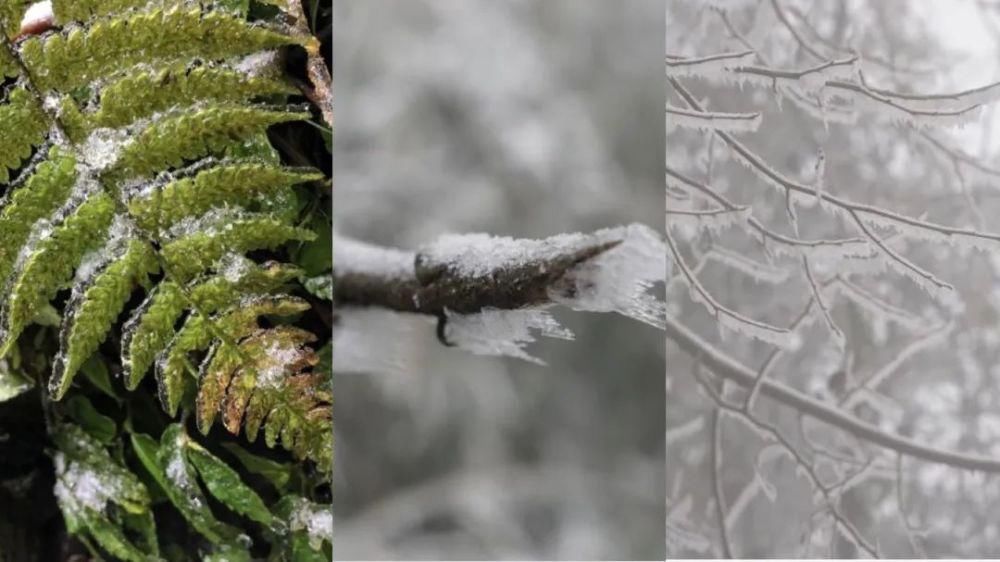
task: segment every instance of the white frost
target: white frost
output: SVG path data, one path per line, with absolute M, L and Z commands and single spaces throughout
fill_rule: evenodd
M 644 225 L 635 224 L 597 231 L 591 236 L 601 242 L 621 240 L 619 245 L 572 269 L 549 292 L 550 299 L 575 310 L 597 312 L 616 312 L 661 329 L 665 328 L 666 307 L 664 302 L 649 292 L 659 283 L 664 283 L 669 273 L 668 268 L 666 244 L 659 233 Z
M 331 507 L 310 502 L 301 498 L 297 503 L 290 517 L 290 527 L 293 532 L 300 531 L 306 531 L 310 546 L 314 549 L 319 549 L 324 541 L 332 544 L 333 538 L 333 516 Z
M 126 129 L 97 128 L 91 133 L 80 148 L 80 153 L 84 164 L 93 171 L 98 172 L 105 170 L 114 164 L 120 156 L 124 145 L 131 141 L 131 136 Z
M 546 310 L 538 308 L 508 310 L 486 309 L 474 314 L 456 314 L 446 311 L 447 319 L 445 330 L 446 339 L 460 348 L 480 355 L 509 356 L 544 365 L 543 361 L 528 354 L 524 349 L 525 345 L 535 341 L 534 332 L 549 337 L 569 340 L 573 339 L 573 333 L 561 326 Z

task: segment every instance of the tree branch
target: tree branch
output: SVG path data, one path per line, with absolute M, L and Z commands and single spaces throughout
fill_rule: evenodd
M 590 244 L 542 259 L 514 266 L 496 268 L 483 275 L 468 275 L 453 264 L 433 262 L 425 253 L 409 253 L 368 246 L 364 251 L 391 253 L 396 263 L 390 271 L 360 264 L 349 255 L 338 255 L 333 272 L 335 306 L 347 305 L 380 307 L 396 311 L 441 316 L 446 311 L 464 314 L 475 313 L 487 308 L 510 310 L 551 303 L 549 291 L 564 287 L 560 282 L 576 267 L 622 244 L 621 239 Z M 337 254 L 339 244 L 335 243 L 334 250 Z M 406 267 L 407 258 L 412 265 Z
M 881 447 L 927 461 L 969 470 L 977 470 L 990 473 L 1000 473 L 1000 459 L 959 453 L 931 447 L 910 439 L 885 432 L 838 409 L 825 404 L 782 384 L 769 379 L 759 380 L 761 394 L 812 417 Z M 752 388 L 757 377 L 750 369 L 727 355 L 668 315 L 666 319 L 667 337 L 674 341 L 680 348 L 701 361 L 703 365 L 718 375 L 746 388 Z

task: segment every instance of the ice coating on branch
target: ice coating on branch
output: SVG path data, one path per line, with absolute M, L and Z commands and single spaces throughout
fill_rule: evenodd
M 342 274 L 358 274 L 373 275 L 387 279 L 409 279 L 414 277 L 414 267 L 415 253 L 373 245 L 350 238 L 334 234 L 333 241 L 334 262 L 338 271 Z
M 451 343 L 462 349 L 481 355 L 509 356 L 518 358 L 541 365 L 546 364 L 539 359 L 528 354 L 524 349 L 527 344 L 535 341 L 535 335 L 570 340 L 574 337 L 572 333 L 560 325 L 546 310 L 538 308 L 508 310 L 486 309 L 478 313 L 465 315 L 446 312 L 447 322 L 445 329 L 445 337 Z
M 567 306 L 575 310 L 597 312 L 616 312 L 661 329 L 665 328 L 666 304 L 651 293 L 657 284 L 664 283 L 668 275 L 667 248 L 661 234 L 644 225 L 633 224 L 628 226 L 606 229 L 595 232 L 592 236 L 602 242 L 621 240 L 619 245 L 573 268 L 553 287 L 549 288 L 549 296 L 553 301 Z
M 729 52 L 697 57 L 681 57 L 667 56 L 666 61 L 666 74 L 670 76 L 691 77 L 733 79 L 739 79 L 739 77 L 733 77 L 729 70 L 738 66 L 752 64 L 755 55 L 751 50 L 741 52 Z
M 706 253 L 705 258 L 742 273 L 757 282 L 775 284 L 784 282 L 788 277 L 789 273 L 787 269 L 784 269 L 748 258 L 741 254 L 716 246 Z
M 486 234 L 445 235 L 420 252 L 429 263 L 442 264 L 455 274 L 472 279 L 490 277 L 496 271 L 549 262 L 581 250 L 613 242 L 617 245 L 573 267 L 548 290 L 549 299 L 577 310 L 599 312 L 617 312 L 658 327 L 663 327 L 664 304 L 647 292 L 656 284 L 664 282 L 666 275 L 666 247 L 659 234 L 644 225 L 633 224 L 628 226 L 604 229 L 590 234 L 562 234 L 539 240 L 497 237 Z
M 668 208 L 666 212 L 668 227 L 678 232 L 683 239 L 691 239 L 704 231 L 716 234 L 727 228 L 746 225 L 752 214 L 751 206 L 731 210 L 727 209 L 709 210 L 681 209 Z
M 405 374 L 410 372 L 409 365 L 421 352 L 422 339 L 417 337 L 418 332 L 433 329 L 434 320 L 428 316 L 404 313 L 379 308 L 341 307 L 336 308 L 337 320 L 333 328 L 332 345 L 335 358 L 334 371 L 340 374 L 374 373 Z
M 750 132 L 756 131 L 761 123 L 761 114 L 756 112 L 748 113 L 702 112 L 687 109 L 667 104 L 666 109 L 667 116 L 666 121 L 667 132 L 678 128 L 699 130 L 703 131 Z

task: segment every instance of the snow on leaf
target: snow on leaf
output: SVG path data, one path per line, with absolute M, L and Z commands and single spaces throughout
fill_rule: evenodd
M 316 550 L 322 547 L 323 542 L 333 543 L 333 515 L 330 505 L 316 504 L 304 499 L 299 498 L 294 507 L 289 518 L 289 527 L 292 532 L 305 531 L 310 547 Z
M 509 310 L 487 309 L 475 314 L 453 314 L 446 310 L 445 338 L 451 343 L 462 349 L 481 355 L 509 356 L 544 365 L 543 361 L 528 354 L 524 349 L 527 344 L 535 341 L 535 334 L 554 338 L 572 340 L 573 333 L 562 327 L 546 310 L 538 308 L 529 309 Z

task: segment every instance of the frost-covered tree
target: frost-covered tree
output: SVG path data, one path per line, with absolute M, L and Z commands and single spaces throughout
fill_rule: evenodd
M 942 20 L 959 17 L 981 40 L 979 55 L 996 55 L 997 9 L 982 3 L 745 1 L 667 2 L 667 237 L 672 271 L 668 286 L 667 338 L 668 551 L 673 555 L 742 557 L 997 556 L 999 530 L 993 515 L 1000 493 L 1000 448 L 996 410 L 1000 397 L 996 376 L 1000 231 L 990 219 L 997 207 L 993 103 L 1000 92 L 993 56 L 981 56 L 969 73 L 969 54 L 955 51 L 953 37 L 935 31 Z

